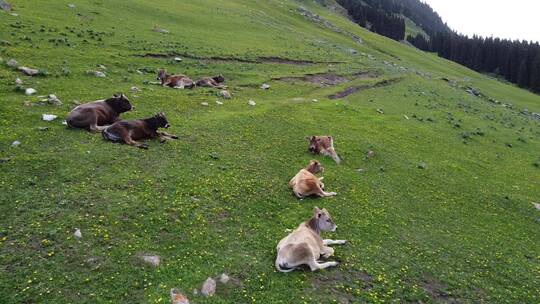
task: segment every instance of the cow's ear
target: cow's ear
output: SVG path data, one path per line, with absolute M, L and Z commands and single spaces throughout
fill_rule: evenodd
M 314 214 L 318 217 L 322 216 L 321 215 L 321 211 L 318 207 L 314 207 Z

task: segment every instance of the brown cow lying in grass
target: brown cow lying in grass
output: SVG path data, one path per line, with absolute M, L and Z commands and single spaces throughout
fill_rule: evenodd
M 157 78 L 157 80 L 160 80 L 162 86 L 167 86 L 172 88 L 181 89 L 187 88 L 191 89 L 191 88 L 195 87 L 195 83 L 188 77 L 184 75 L 171 75 L 166 72 L 166 70 L 159 70 Z
M 221 75 L 217 75 L 219 76 L 211 77 L 205 77 L 201 79 L 196 82 L 196 85 L 200 87 L 210 87 L 220 89 L 224 89 L 227 87 L 221 84 L 225 81 L 225 80 L 223 76 Z
M 311 160 L 308 166 L 300 171 L 291 179 L 289 183 L 289 187 L 293 189 L 294 194 L 299 198 L 303 198 L 311 195 L 315 195 L 321 197 L 325 197 L 334 196 L 338 194 L 334 192 L 324 192 L 324 185 L 321 181 L 323 177 L 318 178 L 315 174 L 324 170 L 324 169 L 319 162 L 315 160 Z
M 332 157 L 335 162 L 339 164 L 341 160 L 334 148 L 333 142 L 333 138 L 330 136 L 310 136 L 305 138 L 310 142 L 308 150 L 314 154 L 318 154 Z
M 150 118 L 138 120 L 129 120 L 119 121 L 104 130 L 102 134 L 105 139 L 115 142 L 123 143 L 141 148 L 147 149 L 149 145 L 142 143 L 136 141 L 140 140 L 156 138 L 160 138 L 163 142 L 167 140 L 178 139 L 177 136 L 164 132 L 156 131 L 160 128 L 168 128 L 169 124 L 164 114 L 165 113 L 160 113 Z
M 95 132 L 100 132 L 119 119 L 119 115 L 132 109 L 133 108 L 130 102 L 125 95 L 121 94 L 119 95 L 115 94 L 113 97 L 105 100 L 100 100 L 80 105 L 75 108 L 71 111 L 66 119 L 66 122 L 69 127 L 76 128 L 81 128 Z
M 334 254 L 334 249 L 327 245 L 345 244 L 347 240 L 335 240 L 327 239 L 323 240 L 320 235 L 321 231 L 335 231 L 337 226 L 333 221 L 329 213 L 325 208 L 321 210 L 315 206 L 312 218 L 298 226 L 298 228 L 280 241 L 277 246 L 277 257 L 275 263 L 277 270 L 281 272 L 289 272 L 301 265 L 307 264 L 312 271 L 338 265 L 338 262 L 333 261 L 320 263 L 319 258 L 328 258 Z

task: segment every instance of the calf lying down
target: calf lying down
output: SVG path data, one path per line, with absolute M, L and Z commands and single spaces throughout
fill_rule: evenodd
M 191 88 L 195 87 L 196 84 L 188 77 L 184 75 L 172 75 L 168 74 L 166 70 L 160 70 L 158 73 L 157 80 L 161 81 L 161 85 L 163 86 L 167 86 L 172 88 L 181 89 L 187 88 L 191 89 Z
M 225 81 L 224 77 L 221 75 L 217 75 L 219 76 L 211 77 L 205 77 L 201 79 L 199 79 L 196 83 L 197 86 L 202 87 L 210 87 L 220 89 L 224 89 L 227 87 L 221 84 Z
M 110 141 L 123 143 L 141 148 L 147 149 L 148 145 L 136 141 L 146 139 L 159 138 L 163 141 L 179 138 L 177 136 L 164 132 L 156 131 L 160 128 L 168 128 L 169 125 L 164 113 L 160 113 L 150 118 L 138 120 L 129 120 L 119 121 L 104 130 L 102 134 L 105 139 Z
M 76 107 L 71 111 L 66 119 L 67 125 L 72 128 L 80 128 L 95 132 L 100 132 L 111 124 L 118 120 L 120 114 L 129 111 L 133 108 L 130 102 L 125 95 L 121 94 L 119 95 L 115 94 L 113 97 L 105 100 L 100 100 L 83 104 Z
M 329 156 L 338 164 L 342 161 L 334 149 L 333 137 L 329 136 L 311 136 L 306 138 L 309 142 L 309 146 L 308 151 L 314 154 L 318 154 L 322 155 Z
M 294 194 L 299 198 L 303 198 L 311 195 L 315 195 L 321 197 L 326 197 L 338 195 L 336 192 L 324 192 L 324 185 L 321 181 L 323 177 L 318 178 L 315 174 L 324 170 L 324 169 L 319 162 L 315 160 L 311 160 L 309 164 L 306 168 L 302 169 L 291 179 L 289 183 L 289 187 L 293 189 Z
M 280 241 L 277 246 L 277 257 L 275 263 L 277 270 L 281 272 L 289 272 L 301 265 L 308 265 L 312 271 L 339 265 L 334 261 L 322 262 L 317 261 L 321 258 L 327 259 L 334 254 L 334 249 L 327 245 L 345 244 L 347 240 L 335 240 L 327 239 L 323 240 L 320 235 L 321 231 L 335 231 L 337 227 L 326 209 L 321 210 L 315 206 L 313 217 L 309 220 L 299 225 L 298 228 Z

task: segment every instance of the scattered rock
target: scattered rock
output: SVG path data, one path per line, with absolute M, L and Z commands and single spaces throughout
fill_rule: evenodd
M 12 159 L 10 158 L 0 158 L 0 163 L 6 163 L 10 161 Z
M 209 106 L 208 102 L 201 102 L 201 105 L 204 106 Z
M 156 255 L 143 255 L 139 257 L 146 263 L 152 266 L 157 267 L 160 265 L 160 257 Z
M 360 169 L 355 170 L 360 173 L 364 173 L 366 170 L 362 168 L 358 168 Z
M 223 102 L 222 102 L 218 100 L 215 101 L 217 105 L 223 105 Z
M 383 110 L 378 108 L 376 111 L 380 114 L 384 114 L 384 111 Z
M 61 100 L 59 100 L 57 96 L 53 94 L 50 94 L 47 99 L 47 102 L 52 105 L 61 106 L 63 104 Z
M 133 86 L 131 88 L 131 92 L 136 93 L 142 92 L 141 91 L 141 89 L 137 88 L 139 87 Z
M 47 121 L 52 121 L 56 119 L 57 117 L 57 115 L 47 114 L 42 114 L 42 120 Z
M 81 229 L 76 228 L 76 229 L 73 235 L 78 239 L 82 238 L 82 234 L 80 230 Z
M 255 106 L 256 104 L 257 103 L 253 100 L 249 100 L 248 103 L 250 106 Z
M 70 4 L 72 3 L 68 4 L 68 7 L 73 9 L 77 7 L 76 6 L 75 4 Z
M 173 60 L 176 62 L 182 62 L 183 59 L 179 57 L 175 57 Z
M 198 295 L 199 292 L 198 291 L 195 287 L 193 291 L 193 295 L 196 295 L 194 296 Z
M 160 27 L 154 26 L 153 31 L 156 32 L 165 34 L 169 34 L 170 32 L 169 30 L 161 28 Z
M 411 119 L 406 115 L 403 115 L 403 117 L 407 120 Z
M 367 150 L 366 157 L 367 158 L 373 158 L 375 156 L 375 152 L 373 150 L 369 150 L 368 152 Z
M 420 169 L 427 169 L 427 164 L 422 162 L 420 163 L 416 166 Z
M 12 5 L 7 2 L 3 0 L 0 0 L 0 8 L 5 11 L 8 12 L 10 12 L 12 9 Z
M 222 273 L 219 279 L 219 281 L 223 284 L 227 284 L 229 282 L 230 278 L 227 274 L 223 273 Z
M 40 131 L 47 131 L 50 129 L 47 127 L 38 127 L 37 129 Z
M 11 59 L 9 60 L 8 60 L 6 64 L 7 64 L 8 67 L 14 68 L 18 67 L 18 63 L 15 59 Z
M 102 70 L 107 70 L 107 67 L 101 64 L 98 64 L 97 67 Z
M 534 207 L 539 211 L 540 211 L 540 203 L 533 203 Z
M 226 99 L 230 99 L 232 98 L 230 93 L 226 90 L 222 90 L 221 92 L 220 90 L 220 96 L 221 96 Z
M 206 297 L 210 297 L 214 295 L 215 293 L 216 288 L 216 284 L 215 280 L 209 277 L 203 284 L 201 290 L 201 294 L 205 296 Z
M 312 99 L 312 102 L 318 102 L 320 100 L 316 99 Z
M 20 78 L 16 78 L 15 83 L 15 84 L 19 86 L 23 84 L 23 82 Z
M 34 76 L 38 74 L 39 74 L 39 70 L 37 69 L 30 68 L 22 66 L 17 69 L 26 75 L 29 76 Z
M 265 83 L 261 85 L 261 89 L 266 90 L 268 90 L 270 87 L 270 85 Z
M 210 158 L 215 159 L 215 160 L 219 159 L 219 154 L 215 152 L 213 152 L 209 154 Z
M 25 95 L 29 96 L 34 94 L 38 91 L 32 88 L 28 88 L 26 89 L 25 90 Z
M 86 75 L 91 75 L 97 77 L 102 78 L 106 77 L 106 74 L 104 72 L 100 71 L 92 71 L 90 70 L 86 72 L 88 74 Z
M 189 301 L 187 297 L 181 293 L 178 289 L 174 288 L 173 287 L 170 291 L 171 301 L 172 304 L 189 304 Z
M 21 142 L 17 140 L 15 141 L 11 144 L 11 147 L 18 147 L 21 143 Z

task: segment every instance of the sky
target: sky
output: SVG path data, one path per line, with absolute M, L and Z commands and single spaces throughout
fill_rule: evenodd
M 451 28 L 461 33 L 469 35 L 477 34 L 486 37 L 492 36 L 501 38 L 540 41 L 540 0 L 421 0 L 431 6 Z

